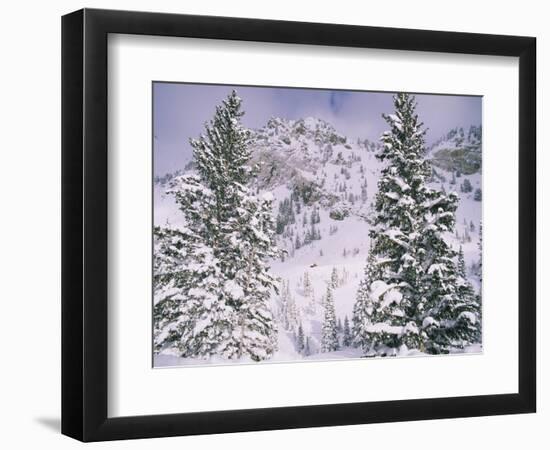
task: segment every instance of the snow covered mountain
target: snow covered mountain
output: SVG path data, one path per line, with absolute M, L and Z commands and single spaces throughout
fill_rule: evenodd
M 252 160 L 257 169 L 254 188 L 260 192 L 271 192 L 275 198 L 273 214 L 276 219 L 277 246 L 285 252 L 271 264 L 272 271 L 281 281 L 281 294 L 273 299 L 273 309 L 279 313 L 279 350 L 271 360 L 324 359 L 359 356 L 361 350 L 349 347 L 331 353 L 319 353 L 324 296 L 329 284 L 333 287 L 335 313 L 340 324 L 351 319 L 356 292 L 363 273 L 369 246 L 369 218 L 382 164 L 375 156 L 381 144 L 366 139 L 353 141 L 339 133 L 328 122 L 313 118 L 294 120 L 271 118 L 266 125 L 252 133 Z M 427 156 L 434 168 L 431 184 L 447 192 L 454 191 L 459 195 L 456 232 L 445 237 L 457 249 L 462 245 L 472 284 L 479 290 L 479 281 L 475 272 L 479 257 L 478 249 L 481 209 L 481 127 L 471 127 L 467 132 L 460 128 L 453 129 L 428 149 Z M 154 218 L 155 225 L 179 225 L 182 217 L 171 198 L 164 194 L 169 177 L 155 179 Z M 163 365 L 189 363 L 170 355 L 160 355 Z M 299 327 L 307 344 L 307 352 L 297 348 Z M 183 170 L 193 170 L 192 165 Z
M 481 127 L 472 126 L 466 131 L 461 127 L 450 130 L 446 135 L 442 137 L 431 146 L 428 151 L 428 156 L 434 166 L 450 171 L 457 171 L 463 174 L 469 175 L 481 171 L 481 143 L 482 131 Z

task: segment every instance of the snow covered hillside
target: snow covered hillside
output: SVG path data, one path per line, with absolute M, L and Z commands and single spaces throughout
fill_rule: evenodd
M 271 297 L 271 305 L 278 323 L 278 349 L 270 361 L 279 361 L 359 357 L 363 353 L 349 344 L 349 328 L 359 283 L 362 278 L 369 249 L 370 220 L 382 164 L 375 156 L 380 149 L 380 143 L 363 139 L 352 140 L 340 134 L 327 122 L 312 117 L 301 120 L 271 119 L 265 126 L 252 132 L 252 162 L 258 168 L 253 187 L 259 193 L 271 192 L 274 196 L 273 213 L 275 219 L 277 247 L 284 251 L 280 257 L 271 261 L 271 271 L 279 279 L 280 293 Z M 469 130 L 453 129 L 429 148 L 426 157 L 432 162 L 433 171 L 429 184 L 448 193 L 454 191 L 459 197 L 455 232 L 444 236 L 456 251 L 462 248 L 469 280 L 477 293 L 480 289 L 478 273 L 481 211 L 481 128 L 473 127 Z M 183 219 L 172 197 L 165 193 L 170 176 L 156 179 L 154 189 L 154 226 L 184 226 Z M 327 287 L 331 287 L 341 350 L 320 353 Z M 204 360 L 183 359 L 168 348 L 156 356 L 156 365 L 205 364 Z M 193 165 L 182 171 L 192 173 Z M 207 362 L 220 362 L 215 357 Z

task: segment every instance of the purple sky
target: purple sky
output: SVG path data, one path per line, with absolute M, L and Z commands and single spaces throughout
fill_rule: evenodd
M 215 108 L 234 88 L 243 100 L 243 108 L 246 113 L 242 123 L 249 128 L 261 128 L 271 116 L 294 119 L 310 117 L 321 118 L 332 124 L 338 132 L 352 139 L 359 137 L 377 140 L 387 126 L 380 114 L 393 112 L 392 93 L 344 91 L 309 89 L 208 85 L 155 82 L 153 86 L 154 131 L 154 153 L 155 175 L 160 175 L 180 169 L 193 157 L 188 138 L 197 137 L 203 132 L 204 124 L 212 118 Z M 452 128 L 459 126 L 481 125 L 482 97 L 416 94 L 418 115 L 428 129 L 426 137 L 427 145 L 436 140 Z

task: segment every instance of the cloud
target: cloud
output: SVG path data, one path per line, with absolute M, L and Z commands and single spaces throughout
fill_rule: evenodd
M 344 91 L 332 91 L 330 94 L 329 104 L 331 109 L 334 114 L 338 114 L 342 108 L 349 93 L 348 93 Z

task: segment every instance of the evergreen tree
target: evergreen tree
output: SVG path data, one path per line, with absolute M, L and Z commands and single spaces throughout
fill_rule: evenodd
M 313 223 L 311 225 L 311 231 L 310 233 L 312 240 L 317 240 L 317 231 Z
M 462 348 L 479 340 L 479 306 L 475 300 L 471 286 L 466 278 L 463 254 L 458 259 L 458 268 L 453 259 L 458 255 L 444 239 L 444 235 L 455 227 L 455 214 L 459 198 L 453 193 L 448 195 L 429 189 L 426 193 L 426 200 L 422 205 L 420 212 L 425 219 L 420 230 L 417 246 L 425 251 L 422 264 L 424 268 L 418 282 L 418 298 L 416 310 L 417 326 L 428 336 L 420 349 L 432 353 L 448 353 L 452 347 Z M 464 232 L 469 236 L 467 228 Z
M 479 279 L 480 288 L 478 293 L 476 296 L 477 303 L 479 307 L 479 321 L 480 343 L 481 341 L 481 336 L 482 318 L 483 318 L 482 314 L 483 310 L 482 305 L 482 277 L 482 236 L 483 238 L 482 231 L 482 223 L 480 220 L 479 229 L 479 238 L 478 245 L 479 257 L 479 261 L 477 267 L 477 275 Z
M 360 281 L 358 290 L 356 294 L 356 300 L 353 308 L 352 321 L 352 342 L 354 346 L 363 348 L 365 354 L 369 354 L 372 350 L 371 333 L 368 331 L 373 319 L 374 307 L 374 303 L 369 294 L 370 286 L 378 272 L 375 266 L 375 257 L 371 241 L 366 264 L 364 270 L 364 276 Z
M 333 267 L 331 274 L 331 276 L 330 285 L 332 289 L 335 289 L 339 287 L 339 280 L 338 273 L 336 267 Z
M 432 262 L 423 277 L 423 290 L 424 297 L 427 301 L 423 304 L 423 319 L 422 326 L 429 338 L 426 349 L 430 353 L 448 353 L 451 348 L 463 348 L 468 345 L 479 341 L 480 335 L 480 321 L 479 306 L 472 287 L 467 279 L 463 253 L 461 248 L 458 255 L 458 267 L 449 257 L 456 255 L 444 241 L 440 234 L 434 233 L 429 239 L 434 240 L 430 244 L 433 253 Z
M 343 333 L 343 346 L 347 347 L 351 346 L 352 340 L 350 325 L 349 320 L 347 315 L 346 315 L 344 320 Z
M 483 236 L 482 231 L 482 223 L 480 220 L 479 229 L 479 236 L 478 247 L 479 255 L 478 274 L 480 285 L 482 282 L 482 240 Z
M 322 329 L 321 351 L 325 353 L 338 350 L 338 340 L 336 319 L 334 305 L 332 290 L 328 285 L 324 305 L 325 309 L 324 318 Z
M 297 337 L 297 341 L 296 343 L 298 352 L 301 353 L 304 351 L 305 347 L 304 333 L 301 321 L 299 324 Z
M 466 276 L 466 267 L 463 250 L 462 246 L 460 246 L 458 254 L 457 270 L 459 275 L 465 278 Z
M 154 271 L 153 275 L 155 304 L 153 312 L 154 324 L 154 348 L 156 352 L 166 347 L 175 347 L 184 356 L 208 355 L 218 352 L 219 342 L 228 336 L 233 317 L 225 313 L 225 300 L 217 295 L 221 286 L 220 281 L 221 275 L 212 249 L 204 245 L 201 235 L 193 232 L 189 229 L 182 230 L 154 227 Z M 202 315 L 207 321 L 204 325 L 207 333 L 202 332 L 195 326 Z
M 366 274 L 357 294 L 354 318 L 354 332 L 355 340 L 367 354 L 395 354 L 402 345 L 419 348 L 425 338 L 415 321 L 417 302 L 418 279 L 422 270 L 420 248 L 415 242 L 418 238 L 422 220 L 419 207 L 427 198 L 426 180 L 431 172 L 431 168 L 424 158 L 424 132 L 415 110 L 415 100 L 407 94 L 399 93 L 394 98 L 395 114 L 383 116 L 391 128 L 381 136 L 383 147 L 376 156 L 387 164 L 382 170 L 375 199 L 375 209 L 371 233 L 371 246 Z
M 462 192 L 467 193 L 471 192 L 473 189 L 473 188 L 470 181 L 466 178 L 463 182 L 461 186 L 461 190 Z
M 476 188 L 476 189 L 474 193 L 474 200 L 477 201 L 481 201 L 482 199 L 482 192 L 480 188 Z
M 309 274 L 306 270 L 304 273 L 303 282 L 303 288 L 304 296 L 309 297 L 310 297 L 313 291 L 313 287 L 310 279 Z
M 289 311 L 290 307 L 291 297 L 289 282 L 282 280 L 282 287 L 280 290 L 280 294 L 279 301 L 280 299 L 279 316 L 280 322 L 282 323 L 285 330 L 289 330 L 290 326 L 289 319 Z
M 424 132 L 415 112 L 416 105 L 413 97 L 406 94 L 397 94 L 394 98 L 395 114 L 384 116 L 391 129 L 382 136 L 383 148 L 377 157 L 388 164 L 382 170 L 375 202 L 375 214 L 371 231 L 372 246 L 369 257 L 374 260 L 373 268 L 360 286 L 354 311 L 354 330 L 355 342 L 362 346 L 366 354 L 382 354 L 395 355 L 403 346 L 433 353 L 446 352 L 453 346 L 462 346 L 475 340 L 476 306 L 462 297 L 458 286 L 460 278 L 453 260 L 456 255 L 443 238 L 443 234 L 453 230 L 458 197 L 453 193 L 449 194 L 429 188 L 426 183 L 431 171 L 425 157 Z
M 276 349 L 276 327 L 269 305 L 269 297 L 276 284 L 269 271 L 268 260 L 277 255 L 274 239 L 274 226 L 271 214 L 271 198 L 267 196 L 260 198 L 248 187 L 252 174 L 249 164 L 251 155 L 249 146 L 250 134 L 240 123 L 243 113 L 240 99 L 234 90 L 216 109 L 214 117 L 205 127 L 205 134 L 198 139 L 190 141 L 193 151 L 196 174 L 178 177 L 173 180 L 170 191 L 184 216 L 187 228 L 183 230 L 157 229 L 155 233 L 156 244 L 155 261 L 155 340 L 156 349 L 174 342 L 183 357 L 205 357 L 216 355 L 228 358 L 248 357 L 256 361 L 268 358 Z
M 277 289 L 276 279 L 270 273 L 269 261 L 278 255 L 274 239 L 274 229 L 271 212 L 272 208 L 272 197 L 268 194 L 258 199 L 245 194 L 240 202 L 239 217 L 235 221 L 233 230 L 229 237 L 233 252 L 231 273 L 233 278 L 225 282 L 225 293 L 230 299 L 230 304 L 236 309 L 238 317 L 237 323 L 233 330 L 237 337 L 237 350 L 236 357 L 247 356 L 257 361 L 269 358 L 276 348 L 277 331 L 270 307 L 270 300 L 271 292 Z

